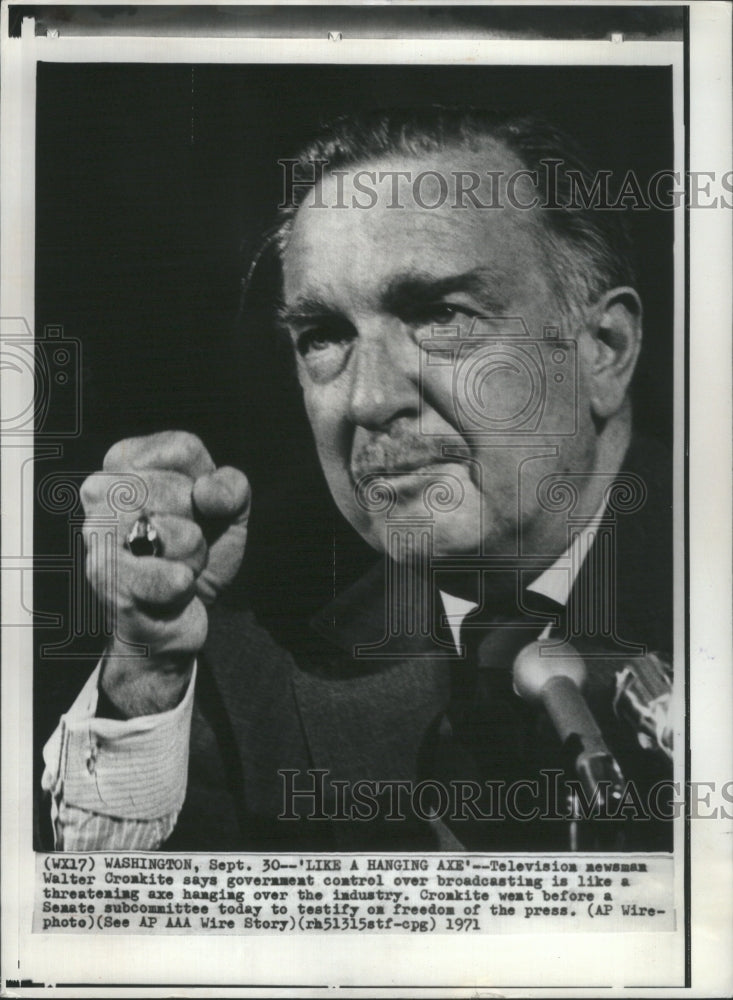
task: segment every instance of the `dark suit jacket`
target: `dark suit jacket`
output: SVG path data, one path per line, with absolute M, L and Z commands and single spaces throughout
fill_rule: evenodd
M 295 771 L 294 786 L 299 789 L 314 787 L 309 770 L 327 771 L 326 795 L 320 815 L 332 816 L 336 808 L 328 792 L 335 782 L 414 780 L 431 776 L 432 736 L 450 697 L 451 655 L 438 637 L 395 637 L 386 659 L 353 656 L 355 646 L 379 642 L 385 634 L 384 570 L 381 564 L 314 619 L 312 633 L 290 651 L 278 645 L 249 612 L 219 607 L 212 612 L 209 639 L 201 661 L 193 723 L 188 794 L 180 819 L 166 848 L 202 850 L 423 850 L 444 847 L 435 825 L 411 816 L 404 820 L 387 820 L 383 811 L 370 821 L 320 818 L 278 819 L 285 807 L 283 770 Z M 637 442 L 630 450 L 612 503 L 615 539 L 612 553 L 594 546 L 572 590 L 567 612 L 553 632 L 559 635 L 579 609 L 587 620 L 572 642 L 589 659 L 588 699 L 627 778 L 638 781 L 642 790 L 667 772 L 648 751 L 641 751 L 632 733 L 615 720 L 611 708 L 614 678 L 624 642 L 640 643 L 647 649 L 671 654 L 672 590 L 671 486 L 667 462 L 654 446 Z M 510 664 L 501 664 L 489 707 L 496 776 L 534 778 L 538 767 L 563 767 L 568 763 L 545 714 L 521 702 L 511 690 Z M 560 849 L 568 845 L 565 820 L 518 824 L 498 819 L 473 830 L 465 842 L 488 849 Z M 615 634 L 606 635 L 587 605 L 597 576 L 606 572 L 608 558 L 615 559 Z M 626 831 L 625 848 L 669 849 L 668 825 L 639 819 Z M 290 801 L 301 814 L 314 813 L 314 800 L 303 797 Z M 631 480 L 646 494 L 630 504 L 628 491 Z

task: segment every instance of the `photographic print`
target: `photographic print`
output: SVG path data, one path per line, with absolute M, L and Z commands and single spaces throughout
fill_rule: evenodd
M 5 256 L 3 313 L 6 633 L 4 700 L 17 714 L 11 753 L 21 755 L 20 824 L 13 842 L 24 887 L 12 910 L 27 937 L 17 996 L 45 983 L 152 988 L 318 991 L 333 986 L 477 996 L 476 990 L 575 988 L 592 997 L 609 987 L 691 990 L 692 884 L 697 862 L 691 828 L 712 837 L 731 817 L 731 776 L 690 758 L 696 684 L 693 495 L 694 440 L 697 216 L 717 221 L 731 205 L 731 173 L 696 159 L 688 6 L 538 7 L 500 7 L 7 7 L 4 182 L 18 197 L 4 218 L 3 247 L 17 249 L 19 281 Z M 69 934 L 84 942 L 86 959 L 61 955 Z M 530 934 L 536 960 L 519 958 Z

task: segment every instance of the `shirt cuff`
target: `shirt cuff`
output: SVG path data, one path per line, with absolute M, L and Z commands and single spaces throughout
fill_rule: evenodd
M 101 662 L 90 677 L 69 711 L 61 717 L 60 724 L 44 748 L 43 755 L 46 767 L 42 786 L 58 801 L 62 800 L 67 805 L 104 815 L 137 820 L 157 819 L 181 810 L 186 792 L 190 731 L 196 673 L 196 664 L 183 699 L 173 710 L 126 720 L 118 720 L 95 717 Z

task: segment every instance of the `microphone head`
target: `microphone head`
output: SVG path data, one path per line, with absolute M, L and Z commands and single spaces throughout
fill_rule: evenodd
M 559 645 L 555 640 L 539 639 L 522 649 L 515 659 L 513 669 L 513 683 L 515 692 L 523 699 L 530 702 L 539 701 L 545 684 L 553 677 L 566 677 L 581 690 L 586 678 L 586 667 L 583 659 L 570 643 Z
M 616 716 L 630 725 L 643 749 L 664 754 L 670 760 L 673 756 L 674 731 L 672 716 L 673 673 L 671 664 L 655 653 L 649 652 L 646 656 L 630 659 L 616 675 L 616 690 L 613 705 Z

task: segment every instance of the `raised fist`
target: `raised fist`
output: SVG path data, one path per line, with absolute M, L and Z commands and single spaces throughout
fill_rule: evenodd
M 127 716 L 149 714 L 173 707 L 182 696 L 196 653 L 205 642 L 208 624 L 206 605 L 211 604 L 240 568 L 245 548 L 250 500 L 249 484 L 244 474 L 231 467 L 217 468 L 200 439 L 186 432 L 173 431 L 120 441 L 106 454 L 102 473 L 93 474 L 83 483 L 81 495 L 86 517 L 87 575 L 96 593 L 115 608 L 115 634 L 106 655 L 101 684 L 111 701 Z M 110 487 L 115 475 L 135 476 L 145 497 L 144 508 L 117 516 L 117 539 L 113 552 L 102 552 L 96 542 L 100 521 L 110 516 Z M 155 532 L 160 546 L 159 555 L 134 555 L 124 543 L 135 523 L 144 513 Z

